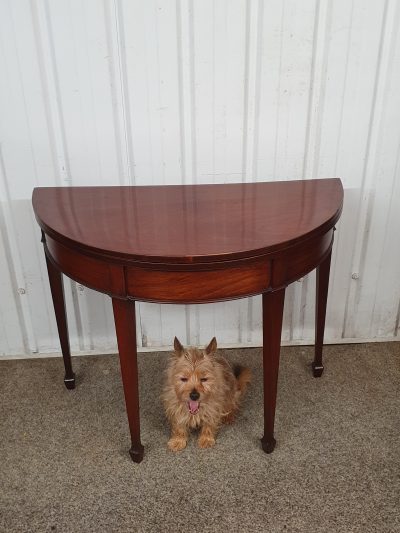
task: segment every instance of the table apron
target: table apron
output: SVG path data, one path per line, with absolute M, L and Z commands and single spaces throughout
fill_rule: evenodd
M 119 264 L 105 262 L 83 254 L 67 247 L 46 235 L 44 244 L 46 254 L 56 265 L 62 272 L 72 279 L 90 288 L 111 295 L 109 296 L 126 297 L 124 266 Z
M 271 261 L 266 256 L 245 261 L 231 262 L 222 269 L 220 264 L 213 268 L 205 270 L 192 270 L 188 271 L 176 270 L 158 270 L 134 266 L 126 268 L 126 285 L 129 296 L 139 300 L 175 303 L 197 303 L 239 298 L 254 294 L 258 294 L 267 290 L 270 284 L 271 274 Z
M 205 303 L 246 297 L 281 288 L 300 278 L 318 266 L 330 250 L 333 242 L 333 227 L 322 235 L 315 236 L 279 252 L 225 263 L 209 263 L 205 270 L 203 265 L 196 270 L 192 264 L 190 269 L 184 270 L 180 266 L 175 269 L 169 264 L 166 270 L 162 265 L 154 263 L 136 263 L 122 264 L 95 258 L 70 248 L 45 235 L 45 251 L 50 260 L 67 276 L 88 287 L 115 297 L 162 303 Z
M 314 237 L 288 249 L 274 259 L 272 272 L 271 287 L 275 289 L 286 286 L 302 277 L 312 271 L 320 264 L 330 251 L 333 244 L 334 228 L 330 228 L 325 234 Z

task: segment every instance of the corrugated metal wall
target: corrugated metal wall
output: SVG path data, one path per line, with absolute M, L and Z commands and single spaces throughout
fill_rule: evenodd
M 60 185 L 239 182 L 341 176 L 345 189 L 344 213 L 336 234 L 326 332 L 326 341 L 388 339 L 397 338 L 399 326 L 400 268 L 400 36 L 400 2 L 393 0 L 274 0 L 146 0 L 0 0 L 0 205 L 0 354 L 46 353 L 59 350 L 38 225 L 34 221 L 30 200 L 33 186 Z M 222 344 L 244 345 L 261 343 L 261 306 L 259 296 L 248 300 L 201 306 L 138 304 L 138 337 L 142 346 L 169 346 L 175 333 L 185 342 L 204 343 L 215 333 Z M 72 350 L 102 352 L 116 348 L 110 299 L 65 279 Z M 283 341 L 300 342 L 313 341 L 315 275 L 311 275 L 287 289 Z

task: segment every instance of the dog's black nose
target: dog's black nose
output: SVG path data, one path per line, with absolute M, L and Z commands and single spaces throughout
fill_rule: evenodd
M 194 388 L 192 392 L 191 390 L 190 397 L 190 399 L 194 401 L 197 401 L 199 399 L 200 395 Z

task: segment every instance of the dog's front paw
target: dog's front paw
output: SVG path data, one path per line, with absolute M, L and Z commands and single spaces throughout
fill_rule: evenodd
M 168 448 L 172 451 L 176 452 L 177 451 L 183 450 L 186 446 L 187 444 L 187 440 L 181 437 L 172 437 L 168 442 Z
M 214 446 L 215 444 L 215 439 L 212 437 L 208 435 L 201 435 L 198 440 L 198 446 L 201 448 L 210 448 Z

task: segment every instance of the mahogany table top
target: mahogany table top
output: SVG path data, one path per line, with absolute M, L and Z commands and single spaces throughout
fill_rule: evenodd
M 37 220 L 46 233 L 59 241 L 83 251 L 138 261 L 181 263 L 195 263 L 230 260 L 261 255 L 286 248 L 304 239 L 319 233 L 332 226 L 340 216 L 343 200 L 343 188 L 339 178 L 231 184 L 146 186 L 50 187 L 35 188 L 33 195 L 33 205 Z

